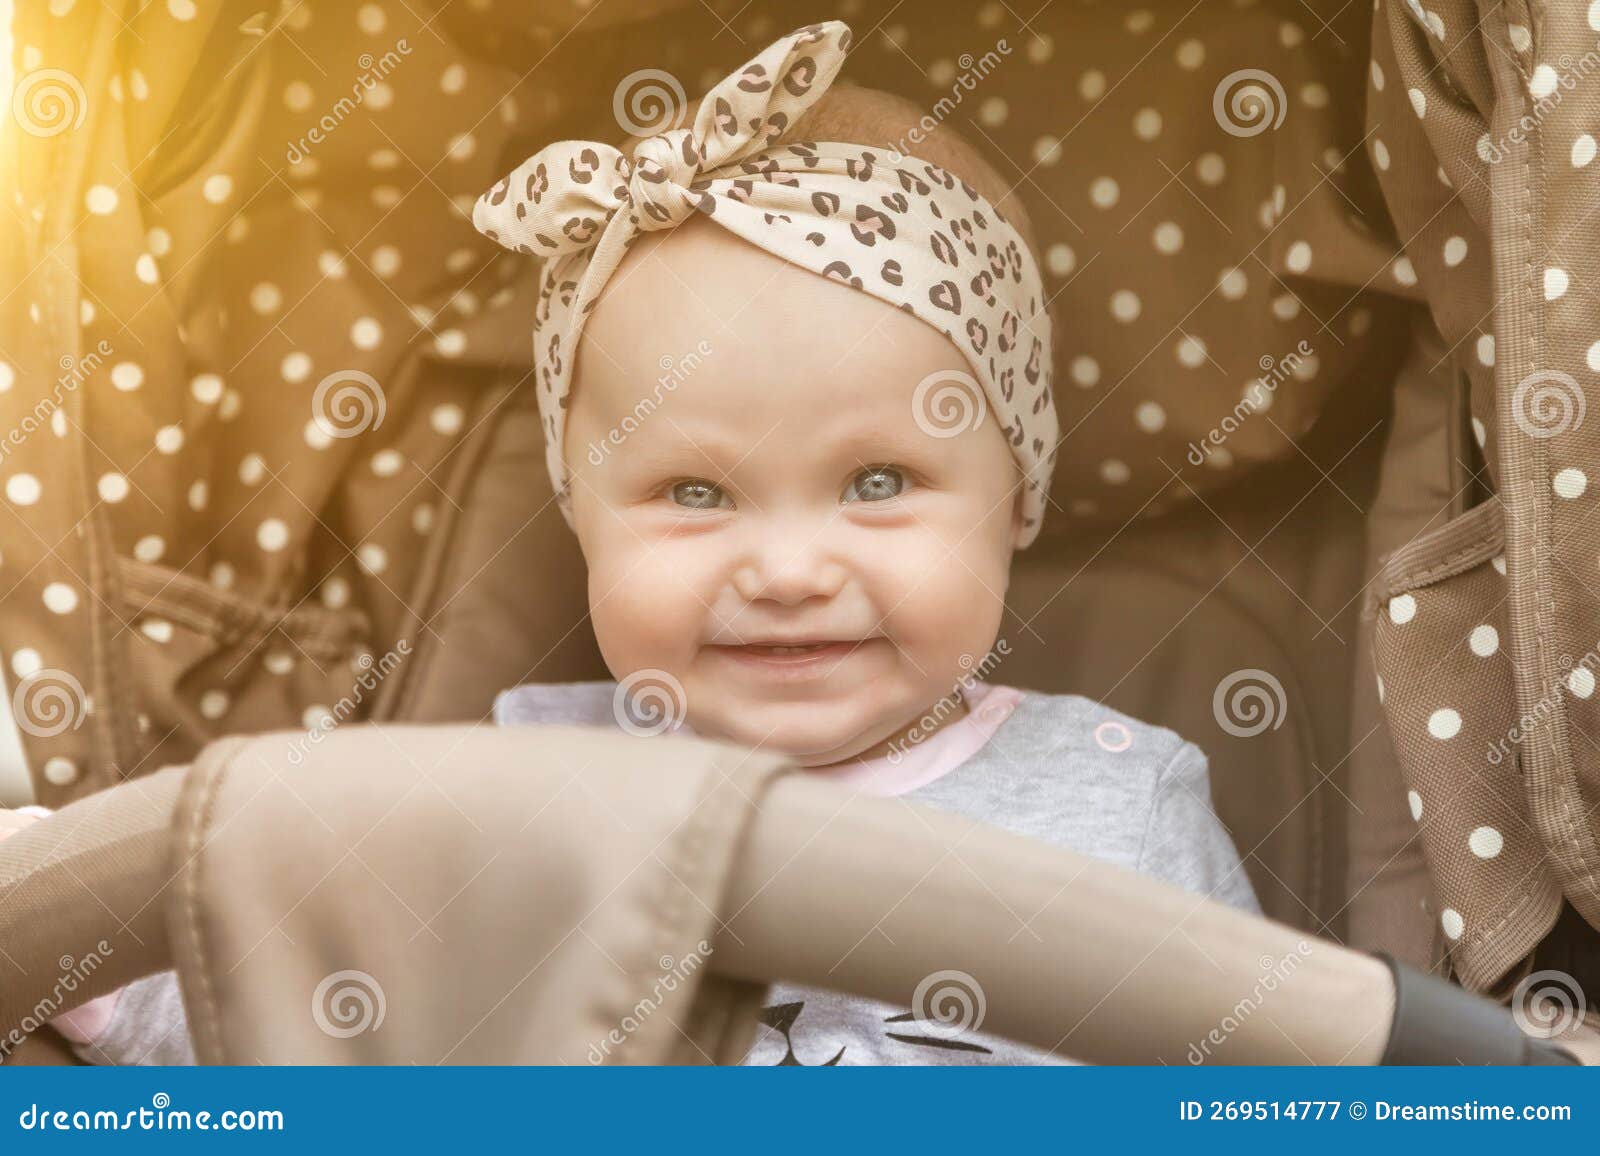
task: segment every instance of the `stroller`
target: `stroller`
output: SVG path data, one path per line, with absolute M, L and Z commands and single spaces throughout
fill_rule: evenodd
M 693 744 L 649 754 L 649 792 L 622 789 L 641 751 L 618 738 L 553 730 L 529 772 L 526 746 L 475 725 L 504 686 L 606 676 L 586 626 L 581 556 L 548 497 L 525 345 L 536 282 L 529 264 L 491 250 L 465 221 L 475 195 L 547 138 L 609 136 L 675 86 L 689 91 L 795 20 L 784 4 L 545 5 L 532 19 L 456 6 L 218 5 L 184 21 L 130 4 L 19 12 L 15 153 L 6 325 L 6 497 L 17 517 L 0 546 L 16 584 L 0 604 L 17 735 L 0 799 L 66 808 L 0 850 L 6 952 L 36 963 L 109 946 L 73 999 L 175 963 L 203 1058 L 531 1060 L 562 1055 L 705 941 L 710 967 L 606 1058 L 729 1060 L 749 1036 L 761 984 L 780 975 L 898 999 L 941 970 L 983 977 L 991 1026 L 1084 1059 L 1185 1061 L 1260 979 L 1261 960 L 1296 957 L 1293 1050 L 1247 1015 L 1203 1059 L 1356 1062 L 1412 1056 L 1545 1057 L 1491 1007 L 1339 946 L 1373 949 L 1502 1001 L 1546 970 L 1596 991 L 1586 679 L 1591 644 L 1575 455 L 1583 440 L 1581 253 L 1524 286 L 1516 277 L 1583 218 L 1582 186 L 1541 201 L 1571 210 L 1529 223 L 1529 166 L 1580 182 L 1584 94 L 1542 73 L 1593 41 L 1580 12 L 1518 22 L 1465 2 L 1322 7 L 1295 3 L 1051 7 L 1025 20 L 1005 6 L 827 2 L 804 19 L 847 18 L 859 35 L 847 77 L 951 115 L 1004 165 L 1035 222 L 1056 312 L 1063 447 L 1046 534 L 1013 567 L 1005 680 L 1039 690 L 1080 692 L 1195 738 L 1211 758 L 1216 802 L 1272 923 L 1256 923 L 992 831 L 971 836 L 1002 899 L 1039 937 L 995 924 L 994 897 L 935 871 L 927 905 L 898 908 L 900 956 L 849 950 L 871 905 L 957 836 L 946 824 L 855 800 L 859 827 L 888 849 L 843 886 L 844 826 L 792 843 L 832 800 L 779 765 Z M 591 847 L 592 813 L 521 853 L 496 820 L 561 800 L 563 756 L 641 837 L 705 810 L 708 829 L 672 866 L 683 884 Z M 551 934 L 544 909 L 487 936 L 534 877 L 577 899 L 619 889 L 584 925 L 621 971 Z M 396 1030 L 330 1035 L 303 1005 L 345 970 Z M 474 962 L 431 952 L 435 912 L 484 944 Z M 543 972 L 490 1015 L 475 993 L 509 989 L 536 958 Z M 731 781 L 766 801 L 758 817 L 711 789 Z M 800 878 L 862 906 L 819 913 Z M 468 873 L 498 853 L 504 876 L 478 894 Z M 1472 704 L 1435 702 L 1445 682 L 1469 688 Z M 309 831 L 300 795 L 339 829 Z M 12 1058 L 52 1057 L 47 1032 Z M 1059 973 L 1062 942 L 1084 965 Z

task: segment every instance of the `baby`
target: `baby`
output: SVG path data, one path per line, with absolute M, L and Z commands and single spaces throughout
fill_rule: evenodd
M 830 22 L 787 35 L 709 91 L 683 127 L 619 150 L 591 142 L 557 142 L 531 158 L 480 200 L 473 222 L 499 243 L 546 259 L 534 333 L 538 396 L 555 499 L 577 535 L 587 564 L 592 627 L 615 682 L 518 686 L 496 701 L 499 724 L 585 723 L 649 734 L 692 733 L 782 753 L 811 772 L 871 794 L 901 796 L 1136 869 L 1253 912 L 1257 903 L 1232 844 L 1211 809 L 1205 757 L 1193 744 L 1078 697 L 1038 694 L 978 680 L 1009 650 L 999 631 L 1012 554 L 1039 533 L 1059 430 L 1050 396 L 1050 321 L 1024 215 L 987 164 L 948 127 L 933 127 L 896 97 L 832 84 L 849 46 L 849 28 Z M 928 1007 L 899 1007 L 779 983 L 747 1064 L 1054 1062 L 1063 1060 L 972 1030 L 953 1036 Z M 155 976 L 69 1027 L 94 1062 L 186 1062 L 190 1055 L 172 978 Z

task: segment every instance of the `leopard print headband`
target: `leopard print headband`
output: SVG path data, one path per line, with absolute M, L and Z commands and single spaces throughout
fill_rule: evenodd
M 1059 429 L 1051 395 L 1051 325 L 1036 262 L 1016 229 L 965 181 L 937 166 L 889 151 L 836 142 L 779 141 L 835 79 L 852 42 L 849 26 L 833 21 L 799 29 L 775 42 L 710 90 L 695 109 L 693 124 L 642 140 L 628 157 L 610 145 L 564 140 L 543 148 L 478 199 L 473 224 L 498 244 L 545 260 L 534 326 L 537 395 L 546 436 L 546 460 L 559 505 L 571 524 L 570 485 L 561 450 L 573 364 L 582 325 L 629 247 L 642 232 L 672 228 L 697 210 L 761 249 L 906 310 L 943 332 L 963 352 L 973 375 L 937 374 L 918 384 L 915 419 L 928 433 L 945 438 L 978 427 L 990 406 L 1021 470 L 1025 489 L 1017 547 L 1029 546 L 1040 530 Z

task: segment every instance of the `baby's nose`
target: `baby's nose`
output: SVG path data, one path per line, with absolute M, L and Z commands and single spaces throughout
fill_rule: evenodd
M 828 557 L 815 542 L 789 539 L 769 541 L 747 561 L 734 570 L 733 584 L 737 593 L 747 602 L 766 600 L 786 605 L 798 604 L 812 598 L 831 598 L 838 594 L 847 580 L 847 569 L 837 561 Z

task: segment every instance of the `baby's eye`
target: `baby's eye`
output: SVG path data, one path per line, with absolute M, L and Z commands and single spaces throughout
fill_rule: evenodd
M 720 486 L 700 479 L 692 479 L 675 483 L 671 491 L 672 499 L 676 504 L 693 509 L 703 509 L 732 508 L 732 502 Z
M 842 501 L 881 501 L 899 496 L 905 487 L 905 479 L 900 470 L 892 466 L 883 465 L 864 468 L 855 475 L 847 486 Z

